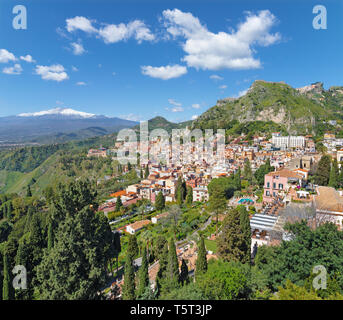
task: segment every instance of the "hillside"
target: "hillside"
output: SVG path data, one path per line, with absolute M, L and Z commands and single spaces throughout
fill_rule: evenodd
M 317 126 L 327 120 L 338 119 L 343 119 L 343 87 L 333 87 L 326 91 L 321 83 L 298 89 L 293 88 L 285 83 L 276 83 L 257 80 L 252 85 L 246 94 L 239 98 L 230 98 L 218 101 L 216 105 L 201 115 L 193 123 L 193 127 L 200 128 L 220 128 L 231 129 L 237 122 L 245 124 L 251 122 L 257 122 L 275 123 L 270 129 L 278 128 L 283 129 L 292 134 L 305 134 L 307 133 L 316 134 Z
M 177 129 L 184 128 L 191 125 L 193 121 L 187 121 L 179 123 L 175 123 L 171 122 L 160 116 L 158 116 L 149 120 L 148 121 L 149 132 L 155 129 L 163 129 L 167 131 L 169 133 L 171 133 L 172 129 Z M 133 129 L 138 132 L 139 132 L 140 126 L 141 125 L 137 125 L 132 128 Z

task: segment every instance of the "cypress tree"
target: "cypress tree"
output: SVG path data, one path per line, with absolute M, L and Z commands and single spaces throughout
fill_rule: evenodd
M 235 208 L 230 210 L 227 215 L 223 222 L 222 232 L 217 241 L 218 245 L 218 253 L 219 257 L 226 261 L 234 261 L 238 262 L 245 263 L 247 259 L 247 250 L 250 254 L 250 248 L 247 248 L 246 235 L 243 233 L 241 225 L 241 214 L 239 208 Z
M 135 300 L 135 276 L 133 262 L 131 255 L 127 255 L 126 257 L 124 273 L 124 283 L 122 295 L 123 296 L 123 300 Z
M 137 239 L 135 235 L 130 235 L 129 238 L 128 242 L 127 255 L 130 255 L 132 259 L 132 260 L 138 255 L 139 251 L 138 246 Z
M 120 211 L 120 209 L 123 205 L 121 199 L 121 198 L 119 195 L 117 198 L 115 210 L 118 211 Z
M 157 196 L 156 199 L 155 204 L 156 210 L 157 210 L 161 212 L 162 212 L 162 211 L 165 207 L 165 199 L 163 195 L 162 191 L 160 191 Z
M 314 181 L 317 184 L 321 186 L 327 186 L 329 182 L 331 165 L 331 157 L 328 155 L 323 155 L 320 160 L 315 174 Z
M 189 282 L 189 271 L 186 263 L 184 259 L 182 259 L 181 269 L 179 278 L 179 282 L 183 285 L 187 285 Z
M 120 234 L 117 230 L 114 234 L 113 232 L 113 242 L 114 248 L 117 264 L 117 273 L 119 268 L 119 264 L 118 257 L 119 259 L 119 254 L 121 251 L 121 249 Z
M 53 246 L 54 239 L 53 238 L 53 229 L 52 222 L 50 222 L 48 228 L 48 250 L 50 250 Z
M 10 273 L 10 269 L 7 252 L 5 252 L 3 256 L 3 264 L 4 268 L 3 273 L 3 288 L 2 299 L 5 300 L 13 300 L 14 298 L 14 290 L 12 285 Z
M 142 264 L 139 270 L 138 281 L 138 285 L 137 296 L 139 297 L 143 295 L 149 285 L 148 263 L 147 251 L 146 248 L 143 249 Z
M 251 166 L 249 159 L 248 158 L 245 162 L 244 166 L 244 170 L 243 174 L 245 179 L 250 183 L 252 182 L 252 178 L 253 178 Z
M 234 175 L 233 182 L 234 180 L 235 189 L 237 190 L 241 190 L 242 186 L 241 188 L 241 170 L 239 166 L 237 173 L 235 174 Z
M 330 187 L 337 188 L 338 186 L 339 171 L 338 166 L 337 159 L 334 159 L 334 160 L 331 167 L 329 179 L 329 184 L 328 184 Z
M 145 167 L 145 173 L 144 178 L 147 179 L 149 175 L 149 168 L 147 164 Z
M 245 252 L 245 256 L 243 257 L 242 258 L 241 262 L 244 263 L 250 263 L 251 259 L 251 230 L 250 223 L 249 214 L 245 207 L 246 206 L 243 206 L 239 208 L 240 212 L 240 224 L 242 233 L 244 237 L 244 242 L 242 248 L 243 252 Z
M 6 205 L 6 217 L 9 221 L 12 217 L 12 212 L 13 210 L 12 201 L 8 201 Z
M 31 189 L 29 184 L 27 187 L 27 192 L 26 196 L 28 197 L 32 197 L 32 194 Z
M 168 262 L 167 269 L 167 277 L 169 286 L 168 287 L 172 288 L 176 288 L 178 283 L 179 275 L 179 266 L 178 261 L 175 244 L 172 238 L 169 242 Z
M 33 271 L 33 266 L 30 261 L 30 248 L 25 241 L 26 240 L 21 240 L 23 241 L 20 241 L 16 257 L 16 265 L 21 265 L 25 267 L 26 269 L 26 282 L 27 288 L 25 289 L 16 289 L 15 292 L 15 296 L 17 300 L 31 300 L 33 295 L 32 275 Z
M 192 187 L 188 186 L 187 189 L 186 204 L 189 206 L 191 206 L 193 202 L 193 191 Z
M 207 253 L 205 245 L 204 239 L 205 238 L 201 237 L 198 249 L 198 254 L 196 262 L 196 276 L 200 275 L 201 274 L 206 273 L 208 265 L 207 264 L 207 256 L 206 258 Z
M 159 281 L 160 283 L 162 279 L 165 279 L 167 269 L 168 261 L 168 242 L 165 242 L 163 247 L 160 253 L 159 254 L 159 269 L 157 275 L 157 279 L 158 277 L 160 281 Z

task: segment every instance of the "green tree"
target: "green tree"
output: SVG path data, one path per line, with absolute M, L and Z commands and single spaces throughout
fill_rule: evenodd
M 287 241 L 283 241 L 280 246 L 262 250 L 262 247 L 258 249 L 254 264 L 266 275 L 268 288 L 275 292 L 281 284 L 283 287 L 288 279 L 297 286 L 303 286 L 306 281 L 310 276 L 314 266 L 319 265 L 325 266 L 329 277 L 337 277 L 340 288 L 343 288 L 343 257 L 341 253 L 343 249 L 343 233 L 337 229 L 337 226 L 331 223 L 325 223 L 313 230 L 308 226 L 306 221 L 302 221 L 294 224 L 285 224 L 284 229 L 291 234 L 293 240 Z
M 124 281 L 123 290 L 122 292 L 123 300 L 135 300 L 136 296 L 135 295 L 135 276 L 133 263 L 132 256 L 127 254 L 125 262 Z
M 228 261 L 247 262 L 247 252 L 251 253 L 250 252 L 250 248 L 247 249 L 246 236 L 243 232 L 241 221 L 241 213 L 238 208 L 234 208 L 229 211 L 226 217 L 223 222 L 222 228 L 222 232 L 217 241 L 218 245 L 218 254 L 223 260 Z
M 193 202 L 193 191 L 192 187 L 188 186 L 187 189 L 186 204 L 189 206 L 191 206 Z
M 162 191 L 160 191 L 157 196 L 156 199 L 155 204 L 156 210 L 162 212 L 162 211 L 165 207 L 165 199 L 163 195 Z
M 206 272 L 208 267 L 207 262 L 207 253 L 205 245 L 204 239 L 205 238 L 201 237 L 198 249 L 198 253 L 196 263 L 196 277 L 197 277 L 201 274 L 202 274 Z
M 26 196 L 28 197 L 32 197 L 32 194 L 31 189 L 29 184 L 27 187 L 27 191 Z
M 14 290 L 12 284 L 10 273 L 10 267 L 7 254 L 6 251 L 3 255 L 3 267 L 4 265 L 3 274 L 3 284 L 2 299 L 5 300 L 14 300 Z
M 116 205 L 115 209 L 118 213 L 123 205 L 121 199 L 121 198 L 122 197 L 118 196 L 116 201 Z
M 182 205 L 184 200 L 185 200 L 187 192 L 187 190 L 185 180 L 184 182 L 180 176 L 177 181 L 175 191 L 177 203 L 180 207 Z
M 179 265 L 176 250 L 175 244 L 173 240 L 174 239 L 170 239 L 169 244 L 168 258 L 167 273 L 166 271 L 167 277 L 167 281 L 168 291 L 178 286 L 179 274 Z
M 127 250 L 127 255 L 129 255 L 133 258 L 131 259 L 134 260 L 135 256 L 136 258 L 139 252 L 139 249 L 136 236 L 134 235 L 129 235 L 128 245 Z
M 41 262 L 37 268 L 37 272 L 38 288 L 42 299 L 64 300 L 95 299 L 99 298 L 98 293 L 105 283 L 106 279 L 106 267 L 108 263 L 114 256 L 113 247 L 111 243 L 113 236 L 107 218 L 102 214 L 96 214 L 88 205 L 73 215 L 69 215 L 59 224 L 54 241 L 54 245 L 50 251 L 45 251 Z
M 240 223 L 241 231 L 244 237 L 244 243 L 242 249 L 245 253 L 245 257 L 239 262 L 246 263 L 250 263 L 251 259 L 251 231 L 249 215 L 248 211 L 247 211 L 245 206 L 239 206 L 240 216 Z
M 211 190 L 210 196 L 209 199 L 209 209 L 216 214 L 216 235 L 218 232 L 218 218 L 219 214 L 224 212 L 226 210 L 227 204 L 226 198 L 225 195 L 225 190 L 219 185 L 215 185 Z
M 147 164 L 145 167 L 145 171 L 144 178 L 147 179 L 149 175 L 149 168 Z
M 142 264 L 139 270 L 138 281 L 137 297 L 138 297 L 142 296 L 145 292 L 146 291 L 146 287 L 149 286 L 149 280 L 148 265 L 148 261 L 147 252 L 146 248 L 143 249 Z
M 181 266 L 180 270 L 179 281 L 182 285 L 187 285 L 190 281 L 189 276 L 189 272 L 187 264 L 185 260 L 183 258 L 182 260 Z
M 339 170 L 338 165 L 336 157 L 333 161 L 330 172 L 329 181 L 328 186 L 335 188 L 338 188 L 339 184 L 338 185 L 339 174 Z
M 51 222 L 50 221 L 48 228 L 48 250 L 52 250 L 51 249 L 53 246 L 54 239 L 52 238 L 54 237 L 53 232 L 53 226 Z
M 319 161 L 317 169 L 315 173 L 314 180 L 315 183 L 321 186 L 327 186 L 329 182 L 331 167 L 331 157 L 328 155 L 323 155 Z
M 243 175 L 246 180 L 251 184 L 252 182 L 253 176 L 251 166 L 249 159 L 246 159 L 246 160 L 244 164 L 244 168 Z
M 235 265 L 231 263 L 225 262 L 220 260 L 210 259 L 207 272 L 201 275 L 196 279 L 196 283 L 205 299 L 214 300 L 236 300 L 245 298 L 245 294 L 248 286 L 248 281 L 242 269 Z
M 159 262 L 159 269 L 157 273 L 156 280 L 156 285 L 155 289 L 156 293 L 156 296 L 159 296 L 161 293 L 162 286 L 166 281 L 167 276 L 168 256 L 168 242 L 165 242 L 161 252 L 158 256 Z
M 16 257 L 16 265 L 23 265 L 26 269 L 26 281 L 27 289 L 19 289 L 15 290 L 15 296 L 17 300 L 32 300 L 34 291 L 34 284 L 33 279 L 34 267 L 35 267 L 32 263 L 31 249 L 30 245 L 27 244 L 25 238 L 19 242 L 19 245 Z
M 241 185 L 241 171 L 240 166 L 237 171 L 234 175 L 233 181 L 235 186 L 236 191 L 237 190 L 241 190 L 242 186 Z

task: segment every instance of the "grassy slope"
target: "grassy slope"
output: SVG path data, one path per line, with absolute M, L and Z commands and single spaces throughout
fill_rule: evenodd
M 313 119 L 325 119 L 334 111 L 330 108 L 326 108 L 313 100 L 299 93 L 297 90 L 286 84 L 280 83 L 272 83 L 261 81 L 255 81 L 247 94 L 235 100 L 226 102 L 222 105 L 217 105 L 211 108 L 200 116 L 194 123 L 195 127 L 205 128 L 206 126 L 211 127 L 227 128 L 232 120 L 239 120 L 240 122 L 253 121 L 263 110 L 273 110 L 274 116 L 277 116 L 281 110 L 286 110 L 286 116 L 288 129 L 299 131 L 306 129 L 311 132 Z M 265 121 L 272 120 L 266 117 Z
M 0 192 L 8 193 L 8 190 L 15 186 L 16 184 L 21 178 L 24 174 L 19 172 L 12 171 L 0 170 Z

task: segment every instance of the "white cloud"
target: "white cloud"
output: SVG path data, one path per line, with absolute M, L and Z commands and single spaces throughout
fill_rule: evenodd
M 66 80 L 69 78 L 67 73 L 66 73 L 64 68 L 62 65 L 56 64 L 58 65 L 45 66 L 37 65 L 36 68 L 35 72 L 36 74 L 41 76 L 43 80 L 51 80 L 59 82 Z
M 29 63 L 33 63 L 36 62 L 31 55 L 28 55 L 24 56 L 20 56 L 20 59 L 24 61 Z
M 198 115 L 193 115 L 191 118 L 191 120 L 194 120 L 198 118 Z
M 184 110 L 182 107 L 178 106 L 175 107 L 170 110 L 173 112 L 183 112 Z
M 132 121 L 137 121 L 137 122 L 142 120 L 142 117 L 136 114 L 130 113 L 131 114 L 124 115 L 120 115 L 119 118 Z
M 175 65 L 168 65 L 166 66 L 157 67 L 147 66 L 143 66 L 141 67 L 142 71 L 142 74 L 155 78 L 163 79 L 164 80 L 168 80 L 173 78 L 177 78 L 187 73 L 187 69 L 185 66 Z
M 81 86 L 86 86 L 87 84 L 85 82 L 81 81 L 79 82 L 77 82 L 76 85 Z
M 73 52 L 74 55 L 81 55 L 86 52 L 86 51 L 81 43 L 78 43 L 75 42 L 71 43 L 71 45 Z
M 189 67 L 206 70 L 233 69 L 247 69 L 258 68 L 262 65 L 259 59 L 254 58 L 255 51 L 254 46 L 258 45 L 263 46 L 268 46 L 279 41 L 281 37 L 279 33 L 271 34 L 270 30 L 277 22 L 277 18 L 268 10 L 259 11 L 258 14 L 248 13 L 244 22 L 240 23 L 237 27 L 237 31 L 232 31 L 231 33 L 223 32 L 214 33 L 209 31 L 205 25 L 201 24 L 198 18 L 189 13 L 176 9 L 163 11 L 164 23 L 168 33 L 174 37 L 183 37 L 186 41 L 181 45 L 186 54 L 183 59 Z
M 168 99 L 168 102 L 173 105 L 179 107 L 183 106 L 182 105 L 182 104 L 178 102 L 173 99 Z
M 78 70 L 78 68 L 74 66 L 72 66 L 72 71 L 77 72 Z
M 145 24 L 142 20 L 136 20 L 132 21 L 127 24 L 122 23 L 118 24 L 107 24 L 103 27 L 97 28 L 93 26 L 93 21 L 81 16 L 77 16 L 66 20 L 66 28 L 69 32 L 73 32 L 77 30 L 83 31 L 89 34 L 95 34 L 99 38 L 100 38 L 106 43 L 114 43 L 132 38 L 136 39 L 140 43 L 143 41 L 151 41 L 155 40 L 155 36 Z
M 225 89 L 227 88 L 227 85 L 221 85 L 219 88 L 224 90 Z
M 68 19 L 66 19 L 66 28 L 68 32 L 72 32 L 78 30 L 85 31 L 83 32 L 90 33 L 96 33 L 97 31 L 97 29 L 93 27 L 92 22 L 92 21 L 84 17 L 80 16 L 76 16 L 76 17 Z
M 241 97 L 245 95 L 248 91 L 250 89 L 246 89 L 246 90 L 239 91 L 238 95 L 237 96 L 237 97 Z
M 200 109 L 200 104 L 192 104 L 192 108 L 196 109 Z
M 3 72 L 4 74 L 19 75 L 21 74 L 23 70 L 20 64 L 16 64 L 12 67 L 8 67 L 3 69 Z
M 151 41 L 155 39 L 155 36 L 151 32 L 149 28 L 143 22 L 139 20 L 135 20 L 127 24 L 121 23 L 117 25 L 113 24 L 109 24 L 102 28 L 98 30 L 100 36 L 104 41 L 106 43 L 113 43 L 129 39 L 129 38 L 133 37 L 140 43 L 143 41 Z
M 13 53 L 10 52 L 5 49 L 0 49 L 0 63 L 6 63 L 10 61 L 15 61 L 16 59 L 16 58 Z
M 224 78 L 218 75 L 214 74 L 215 75 L 211 75 L 210 78 L 210 79 L 214 80 L 218 80 L 219 81 L 224 79 Z

